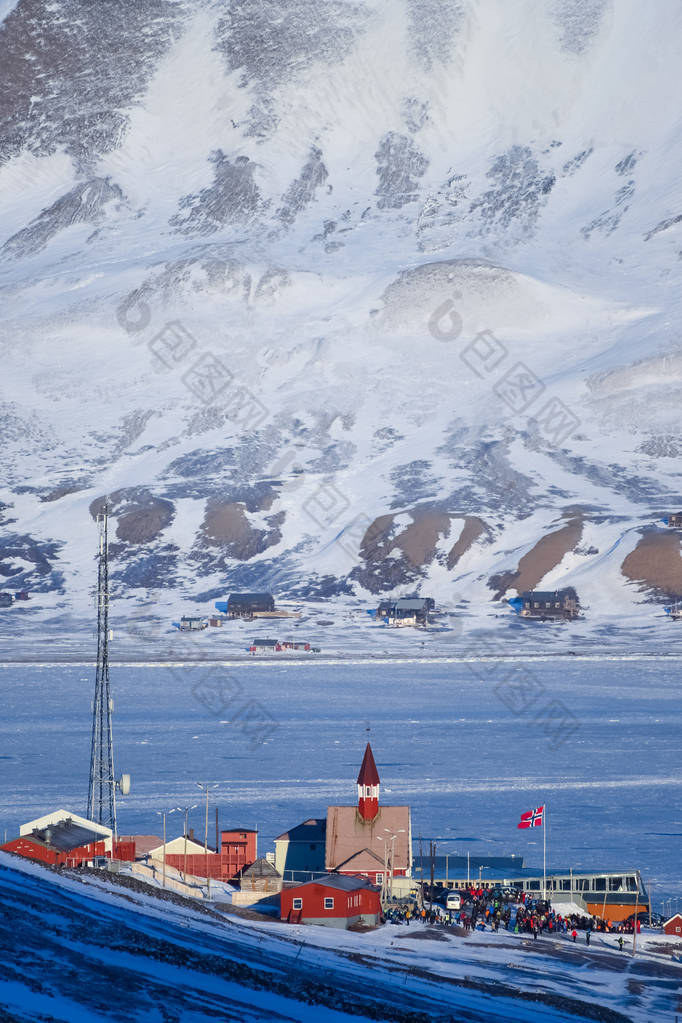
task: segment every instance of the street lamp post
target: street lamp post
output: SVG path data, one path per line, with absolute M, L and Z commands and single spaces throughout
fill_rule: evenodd
M 162 817 L 163 823 L 163 846 L 162 869 L 162 885 L 164 889 L 166 886 L 166 817 L 180 809 L 176 807 L 169 810 L 156 811 L 156 814 Z
M 387 891 L 392 899 L 393 893 L 394 863 L 394 854 L 395 842 L 398 834 L 405 833 L 405 829 L 401 828 L 396 831 L 385 827 L 384 830 L 391 837 L 386 841 L 385 852 L 387 854 L 386 861 L 385 877 L 387 882 Z M 390 882 L 388 872 L 390 869 Z
M 196 808 L 198 804 L 192 804 L 192 805 L 180 808 L 185 814 L 184 825 L 184 867 L 183 872 L 185 881 L 186 883 L 187 871 L 187 848 L 188 816 L 190 811 Z
M 381 899 L 382 910 L 385 911 L 387 902 L 387 886 L 388 864 L 388 841 L 382 836 L 380 835 L 376 838 L 384 843 L 383 849 L 384 853 L 384 871 L 382 876 Z
M 208 848 L 207 844 L 208 836 L 208 818 L 209 792 L 217 788 L 219 784 L 215 783 L 211 784 L 207 783 L 196 783 L 199 788 L 205 792 L 206 798 L 205 821 L 205 866 L 207 885 L 207 899 L 210 900 L 210 880 L 208 872 Z

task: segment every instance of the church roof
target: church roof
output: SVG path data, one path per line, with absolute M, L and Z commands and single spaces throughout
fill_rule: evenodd
M 357 806 L 329 806 L 327 817 L 325 868 L 332 871 L 358 853 L 367 850 L 375 854 L 383 865 L 385 841 L 395 833 L 394 854 L 394 869 L 407 869 L 411 862 L 411 851 L 409 846 L 410 828 L 410 806 L 380 806 L 376 818 L 370 822 L 363 820 L 358 813 Z
M 380 781 L 370 744 L 368 741 L 359 774 L 357 780 L 357 785 L 379 785 Z
M 363 848 L 346 859 L 342 862 L 337 864 L 335 869 L 339 871 L 347 870 L 374 871 L 378 869 L 383 870 L 385 861 L 377 853 L 372 850 L 367 848 Z

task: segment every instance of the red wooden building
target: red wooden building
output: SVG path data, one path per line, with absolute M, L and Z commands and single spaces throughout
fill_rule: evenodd
M 78 867 L 92 862 L 95 857 L 111 855 L 110 851 L 111 845 L 109 837 L 101 832 L 96 825 L 89 828 L 76 823 L 70 819 L 66 819 L 11 840 L 0 846 L 3 851 L 14 853 L 23 857 L 56 866 Z M 118 846 L 114 852 L 119 852 Z
M 663 930 L 665 934 L 678 936 L 682 934 L 682 915 L 676 914 L 663 924 Z
M 381 920 L 381 904 L 379 892 L 363 878 L 332 874 L 315 880 L 284 889 L 281 893 L 280 914 L 282 920 L 291 923 L 308 923 L 340 928 L 348 928 L 356 924 L 376 926 Z
M 220 853 L 210 849 L 206 852 L 196 853 L 196 841 L 191 841 L 192 852 L 185 857 L 182 847 L 184 838 L 172 840 L 172 851 L 166 851 L 166 864 L 193 876 L 229 881 L 234 879 L 247 867 L 257 860 L 257 831 L 250 829 L 231 829 L 221 831 Z M 155 855 L 158 860 L 159 853 L 157 848 Z

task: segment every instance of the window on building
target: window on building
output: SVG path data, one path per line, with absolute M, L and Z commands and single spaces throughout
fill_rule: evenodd
M 598 877 L 594 878 L 593 885 L 593 890 L 598 891 L 606 891 L 606 877 Z
M 377 873 L 376 878 L 376 883 L 378 884 L 382 884 L 383 882 L 384 877 L 383 873 Z
M 334 897 L 325 897 L 324 902 L 324 906 L 325 910 L 330 910 L 334 908 Z
M 609 891 L 619 891 L 623 890 L 623 877 L 610 877 L 609 880 Z
M 529 881 L 528 886 L 528 890 L 535 891 L 540 889 L 540 880 L 534 881 Z
M 294 910 L 298 910 L 302 909 L 302 904 L 303 900 L 299 897 L 300 898 L 294 898 L 292 902 L 292 906 Z

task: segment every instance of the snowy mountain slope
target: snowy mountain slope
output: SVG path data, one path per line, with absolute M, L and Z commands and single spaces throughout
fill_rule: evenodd
M 45 616 L 90 614 L 92 510 L 105 492 L 115 495 L 114 576 L 133 607 L 153 590 L 170 609 L 188 597 L 206 601 L 232 587 L 272 585 L 284 596 L 430 591 L 448 607 L 463 599 L 475 622 L 489 617 L 499 575 L 513 583 L 521 558 L 577 516 L 583 529 L 570 549 L 533 554 L 537 585 L 577 584 L 597 626 L 652 624 L 656 604 L 682 593 L 682 570 L 661 574 L 654 565 L 634 576 L 621 569 L 629 544 L 682 502 L 679 468 L 680 353 L 678 272 L 681 249 L 680 124 L 673 104 L 681 14 L 668 0 L 645 12 L 636 3 L 580 0 L 546 5 L 473 0 L 428 6 L 409 2 L 340 4 L 145 1 L 130 9 L 111 3 L 97 18 L 81 0 L 21 0 L 0 10 L 0 190 L 3 386 L 1 571 L 8 589 L 30 588 Z
M 607 1023 L 639 1023 L 673 1013 L 680 967 L 670 961 L 670 939 L 641 936 L 636 960 L 616 950 L 612 935 L 596 935 L 591 949 L 573 948 L 568 938 L 541 939 L 534 943 L 513 934 L 456 936 L 415 923 L 410 929 L 388 925 L 362 935 L 313 926 L 286 926 L 234 918 L 185 900 L 163 901 L 120 879 L 117 885 L 95 876 L 59 876 L 39 866 L 2 853 L 0 876 L 8 954 L 0 995 L 11 1020 L 34 1019 L 38 1013 L 60 1021 L 119 1019 L 124 1011 L 129 1019 L 320 1020 L 382 1018 L 408 1023 L 459 1018 L 489 1023 L 542 1021 L 601 1020 Z

